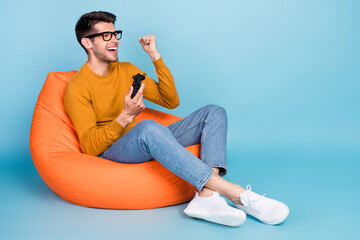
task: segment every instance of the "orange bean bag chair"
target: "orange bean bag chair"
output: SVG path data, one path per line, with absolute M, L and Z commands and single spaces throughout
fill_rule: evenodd
M 191 200 L 194 196 L 196 188 L 189 183 L 172 173 L 155 160 L 136 164 L 127 164 L 119 163 L 82 153 L 77 135 L 72 123 L 64 111 L 63 104 L 63 98 L 68 80 L 74 75 L 76 71 L 50 72 L 41 91 L 36 104 L 33 116 L 30 134 L 30 150 L 35 167 L 44 181 L 58 196 L 67 201 L 82 206 L 112 209 L 146 209 L 155 208 L 183 203 Z M 145 119 L 152 119 L 166 126 L 181 119 L 173 115 L 147 108 L 137 118 L 139 122 Z M 186 147 L 191 152 L 199 158 L 200 145 Z

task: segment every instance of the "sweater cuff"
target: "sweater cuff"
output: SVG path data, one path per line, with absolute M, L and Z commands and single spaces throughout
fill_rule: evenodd
M 121 134 L 124 129 L 124 127 L 120 125 L 121 124 L 117 122 L 115 118 L 112 122 L 107 125 L 108 130 L 109 130 L 111 135 L 116 138 L 118 138 Z
M 165 65 L 163 61 L 162 57 L 159 58 L 159 59 L 153 62 L 154 65 L 156 69 L 166 66 Z

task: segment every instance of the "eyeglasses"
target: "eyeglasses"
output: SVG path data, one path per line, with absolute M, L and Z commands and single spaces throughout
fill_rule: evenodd
M 110 32 L 103 32 L 90 35 L 85 37 L 86 38 L 92 38 L 102 35 L 104 41 L 110 41 L 113 35 L 116 39 L 120 40 L 122 36 L 122 30 L 116 30 L 118 31 Z

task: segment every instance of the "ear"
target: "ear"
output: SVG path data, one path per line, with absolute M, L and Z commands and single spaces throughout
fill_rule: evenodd
M 90 39 L 86 38 L 82 38 L 81 41 L 82 45 L 89 51 L 93 47 L 92 42 Z

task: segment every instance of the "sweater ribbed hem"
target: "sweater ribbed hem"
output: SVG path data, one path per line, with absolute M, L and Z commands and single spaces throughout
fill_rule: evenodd
M 107 130 L 108 128 L 109 132 L 113 137 L 118 138 L 122 135 L 121 134 L 125 128 L 124 128 L 115 118 L 112 122 L 107 125 Z

